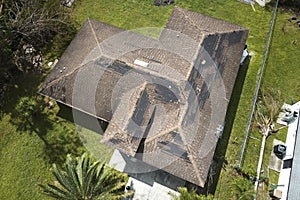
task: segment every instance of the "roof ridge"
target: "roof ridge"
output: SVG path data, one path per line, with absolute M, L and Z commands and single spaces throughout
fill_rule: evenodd
M 76 68 L 69 73 L 65 74 L 61 76 L 57 79 L 50 81 L 45 88 L 42 88 L 43 90 L 48 88 L 52 86 L 56 83 L 63 79 L 63 78 L 67 77 L 71 75 L 77 71 L 83 66 L 81 64 L 80 66 Z
M 209 32 L 203 33 L 203 35 L 204 37 L 212 35 L 223 34 L 237 32 L 242 31 L 246 31 L 249 29 L 242 27 L 242 29 L 236 30 L 228 30 L 215 32 L 211 33 L 213 32 Z
M 210 31 L 200 29 L 194 22 L 190 17 L 183 12 L 184 9 L 179 7 L 176 8 L 180 8 L 177 10 L 186 17 L 185 18 L 189 21 L 191 25 L 195 27 L 196 29 L 202 32 L 210 33 L 208 32 Z M 188 10 L 186 11 L 193 12 L 189 10 Z M 200 14 L 202 13 L 197 13 Z
M 196 162 L 193 158 L 193 155 L 190 153 L 191 151 L 189 147 L 187 140 L 186 142 L 186 138 L 183 134 L 182 136 L 182 131 L 178 131 L 179 134 L 182 140 L 183 144 L 184 145 L 186 150 L 188 154 L 188 157 L 194 169 L 198 180 L 200 184 L 200 185 L 204 185 L 205 183 L 205 182 L 201 177 L 201 175 L 198 169 Z
M 194 169 L 198 180 L 200 184 L 200 185 L 204 185 L 205 183 L 205 182 L 201 177 L 201 175 L 197 166 L 196 162 L 193 157 L 193 156 L 190 152 L 189 146 L 187 145 L 186 147 L 188 155 L 188 157 L 190 160 Z
M 59 81 L 63 78 L 68 76 L 72 74 L 79 69 L 85 65 L 88 64 L 93 61 L 99 58 L 98 56 L 97 58 L 95 58 L 83 64 L 82 64 L 83 62 L 76 68 L 71 71 L 71 72 L 59 77 L 59 78 L 49 82 L 45 88 L 43 89 L 49 88 L 47 87 L 51 86 Z M 94 28 L 93 27 L 91 23 L 91 20 L 94 21 L 93 19 L 89 18 L 85 21 L 85 25 L 87 22 L 92 30 L 94 37 L 95 41 L 96 40 L 98 48 L 100 52 L 100 56 L 101 54 L 101 48 L 98 40 L 95 34 Z M 82 27 L 78 32 L 75 37 L 76 38 L 79 33 L 82 29 Z M 59 62 L 58 63 L 59 65 Z
M 176 127 L 173 127 L 169 129 L 165 130 L 165 131 L 155 135 L 146 139 L 145 143 L 148 143 L 158 138 L 159 137 L 169 133 L 179 128 L 177 127 L 179 126 L 174 126 Z
M 242 26 L 238 24 L 222 19 L 216 17 L 201 13 L 197 12 L 184 8 L 176 6 L 175 5 L 173 12 L 176 10 L 188 18 L 188 19 L 191 23 L 193 25 L 199 30 L 205 33 L 209 33 L 214 34 L 211 31 L 203 30 L 198 27 L 194 22 L 193 24 L 193 19 L 191 19 L 189 15 L 185 14 L 186 13 L 194 13 L 198 15 L 202 15 L 202 16 L 210 19 L 219 21 L 223 21 L 236 27 L 234 28 L 237 29 L 237 27 L 240 31 L 243 30 L 249 30 L 249 29 Z M 229 30 L 227 31 L 219 31 L 215 33 L 229 33 L 235 31 L 233 30 Z
M 98 58 L 95 58 L 82 65 L 83 64 L 81 64 L 77 67 L 68 73 L 61 76 L 57 79 L 50 81 L 45 88 L 42 89 L 45 89 L 49 88 L 49 87 L 54 85 L 55 83 L 59 82 L 62 78 L 67 77 L 71 75 L 86 65 L 98 59 L 100 57 L 96 57 Z
M 90 24 L 90 27 L 92 31 L 94 38 L 97 44 L 98 48 L 100 52 L 100 56 L 101 55 L 101 51 L 102 52 L 100 44 L 95 32 L 95 31 L 91 23 L 91 21 L 89 17 L 88 20 L 87 19 L 89 26 Z

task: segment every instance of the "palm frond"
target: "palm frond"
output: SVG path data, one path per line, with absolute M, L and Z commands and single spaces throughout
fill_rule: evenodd
M 66 177 L 65 172 L 60 169 L 54 164 L 53 165 L 53 174 L 58 182 L 62 187 L 63 188 L 68 191 L 71 192 L 72 190 L 69 186 L 69 181 L 68 183 L 67 176 Z
M 259 126 L 260 131 L 262 134 L 266 134 L 265 132 L 268 130 L 272 131 L 269 128 L 276 120 L 281 110 L 281 106 L 283 102 L 281 95 L 279 91 L 272 88 L 269 88 L 265 89 L 261 89 L 259 95 L 258 100 L 256 103 L 256 109 L 254 115 L 255 120 L 256 122 Z
M 56 186 L 51 184 L 47 184 L 47 186 L 41 185 L 40 184 L 40 188 L 41 186 L 44 192 L 45 193 L 52 197 L 59 199 L 63 199 L 65 200 L 69 199 L 73 199 L 68 192 L 65 191 Z
M 77 196 L 82 196 L 82 194 L 81 185 L 79 180 L 78 175 L 76 172 L 76 167 L 77 163 L 75 159 L 74 161 L 70 155 L 67 155 L 66 166 L 66 172 L 68 176 L 69 184 L 72 188 L 73 193 Z
M 54 164 L 53 167 L 53 174 L 58 182 L 57 186 L 54 184 L 40 185 L 43 189 L 44 193 L 52 197 L 59 199 L 67 199 L 78 200 L 85 199 L 89 200 L 100 199 L 106 200 L 107 199 L 113 200 L 114 199 L 119 199 L 125 195 L 124 189 L 126 184 L 126 176 L 121 173 L 106 166 L 98 161 L 94 161 L 92 157 L 85 153 L 80 158 L 74 159 L 69 155 L 68 156 L 65 163 L 66 169 L 65 171 L 59 168 Z

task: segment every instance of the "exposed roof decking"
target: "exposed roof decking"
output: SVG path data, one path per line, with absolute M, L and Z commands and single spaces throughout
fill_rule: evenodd
M 196 61 L 196 63 L 201 63 L 204 57 L 207 63 L 213 61 L 212 65 L 216 67 L 221 76 L 225 86 L 226 90 L 226 97 L 228 101 L 230 99 L 232 90 L 234 85 L 237 74 L 238 68 L 239 70 L 240 59 L 238 59 L 242 57 L 242 53 L 241 49 L 243 49 L 245 44 L 246 39 L 248 35 L 248 31 L 233 31 L 235 32 L 223 33 L 218 33 L 207 35 L 203 38 L 199 57 L 200 61 Z
M 228 101 L 230 99 L 232 90 L 236 77 L 239 66 L 241 56 L 249 30 L 238 25 L 215 18 L 198 13 L 193 12 L 179 7 L 175 7 L 166 25 L 166 28 L 177 31 L 190 37 L 201 44 L 199 51 L 199 54 L 195 61 L 197 65 L 199 65 L 202 61 L 202 60 L 197 64 L 197 59 L 201 59 L 201 57 L 212 59 L 215 65 L 219 70 L 223 78 L 226 89 L 226 97 Z M 200 71 L 199 66 L 195 67 Z

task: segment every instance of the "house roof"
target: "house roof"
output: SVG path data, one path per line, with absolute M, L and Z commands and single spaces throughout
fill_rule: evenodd
M 218 139 L 218 131 L 224 122 L 227 105 L 230 98 L 247 36 L 248 30 L 237 25 L 180 8 L 176 6 L 166 26 L 157 40 L 131 31 L 126 31 L 98 21 L 88 19 L 80 30 L 46 80 L 39 92 L 56 100 L 109 122 L 102 141 L 112 145 L 122 151 L 147 163 L 200 186 L 204 186 Z M 221 94 L 217 76 L 219 72 L 225 87 L 224 97 L 218 98 Z M 137 60 L 144 62 L 147 66 L 136 65 Z M 217 88 L 215 92 L 211 92 L 211 88 Z M 218 70 L 213 72 L 215 65 Z
M 209 35 L 217 33 L 224 33 L 240 31 L 247 31 L 248 29 L 232 23 L 219 19 L 209 16 L 178 7 L 175 7 L 166 25 L 166 28 L 173 30 L 179 31 L 191 37 L 200 42 L 201 42 L 204 35 Z

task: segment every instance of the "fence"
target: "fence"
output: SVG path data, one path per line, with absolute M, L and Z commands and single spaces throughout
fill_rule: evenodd
M 262 64 L 261 64 L 257 83 L 252 101 L 251 109 L 250 112 L 245 131 L 245 133 L 243 141 L 242 146 L 239 157 L 238 163 L 238 167 L 241 167 L 242 165 L 244 152 L 245 152 L 246 145 L 252 119 L 254 112 L 256 103 L 263 74 L 265 67 L 266 61 L 268 57 L 268 55 L 271 39 L 275 22 L 277 11 L 279 0 L 277 0 L 273 10 L 271 19 L 270 24 L 267 40 L 264 53 L 263 56 Z

